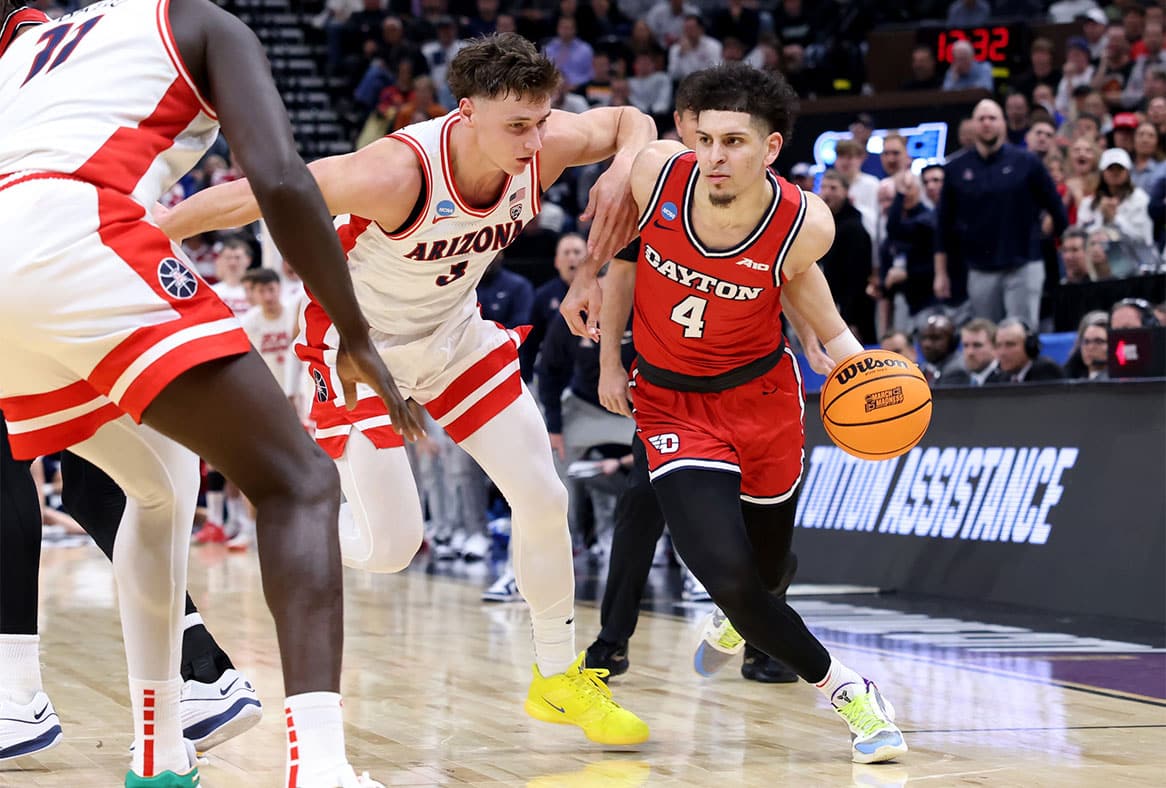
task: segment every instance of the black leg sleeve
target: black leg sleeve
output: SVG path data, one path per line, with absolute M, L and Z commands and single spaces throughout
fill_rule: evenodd
M 35 635 L 37 630 L 39 584 L 38 580 L 42 533 L 40 497 L 30 471 L 30 462 L 16 461 L 11 455 L 6 424 L 0 413 L 0 634 Z

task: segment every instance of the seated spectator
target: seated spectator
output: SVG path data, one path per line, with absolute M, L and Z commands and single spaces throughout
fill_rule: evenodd
M 1031 118 L 1034 123 L 1038 120 L 1046 121 L 1050 123 L 1055 131 L 1064 122 L 1064 118 L 1056 108 L 1053 88 L 1045 84 L 1039 84 L 1034 87 L 1031 96 L 1031 102 L 1033 110 Z
M 1062 79 L 1062 72 L 1055 67 L 1054 58 L 1055 49 L 1053 42 L 1047 38 L 1037 37 L 1030 46 L 1029 61 L 1029 69 L 1013 78 L 1010 82 L 1010 89 L 1027 97 L 1031 96 L 1037 85 L 1047 85 L 1055 91 Z
M 457 26 L 452 17 L 444 16 L 439 18 L 436 24 L 436 40 L 430 41 L 422 45 L 421 52 L 429 67 L 429 74 L 436 88 L 437 102 L 451 108 L 457 103 L 447 85 L 446 76 L 449 64 L 466 42 L 457 37 Z
M 979 88 L 992 92 L 994 88 L 994 81 L 990 64 L 976 61 L 972 44 L 965 40 L 958 40 L 951 47 L 951 64 L 944 78 L 942 89 L 946 91 L 962 90 Z
M 632 28 L 628 46 L 633 54 L 649 53 L 654 54 L 667 51 L 667 47 L 663 47 L 657 43 L 655 35 L 645 19 L 641 18 L 635 21 Z
M 1161 151 L 1160 142 L 1160 135 L 1155 127 L 1150 122 L 1141 122 L 1134 133 L 1133 154 L 1133 166 L 1131 172 L 1131 179 L 1135 186 L 1150 194 L 1153 190 L 1153 184 L 1157 179 L 1166 177 L 1166 158 Z
M 993 383 L 1025 383 L 1064 379 L 1064 372 L 1058 364 L 1046 356 L 1040 355 L 1039 337 L 1035 334 L 1021 321 L 1013 318 L 1006 318 L 997 327 L 995 345 L 998 367 L 986 382 Z
M 1072 141 L 1083 138 L 1100 147 L 1102 146 L 1101 121 L 1098 117 L 1090 113 L 1080 112 L 1067 130 L 1068 135 Z
M 913 363 L 917 363 L 917 356 L 914 344 L 909 337 L 904 331 L 896 330 L 892 330 L 884 334 L 880 342 L 880 348 L 886 350 L 897 353 L 903 356 Z
M 911 66 L 912 77 L 901 85 L 901 89 L 905 91 L 934 90 L 941 88 L 943 81 L 942 76 L 938 73 L 936 60 L 934 52 L 929 46 L 920 44 L 912 49 Z
M 1065 366 L 1066 377 L 1073 379 L 1107 380 L 1108 334 L 1109 315 L 1103 311 L 1093 311 L 1086 314 L 1080 322 L 1074 347 Z
M 672 80 L 678 82 L 693 72 L 712 67 L 720 63 L 722 58 L 722 43 L 705 34 L 704 24 L 699 14 L 690 14 L 685 17 L 681 36 L 677 42 L 672 45 L 669 51 L 668 74 Z
M 1112 270 L 1110 266 L 1108 252 L 1110 241 L 1109 235 L 1105 229 L 1099 229 L 1089 233 L 1086 251 L 1089 266 L 1093 273 L 1095 282 L 1113 278 Z
M 699 8 L 681 0 L 660 0 L 649 11 L 644 20 L 651 31 L 657 44 L 666 50 L 679 41 L 682 35 L 685 21 L 688 16 L 700 13 Z
M 633 76 L 628 79 L 629 93 L 632 105 L 655 118 L 661 118 L 672 112 L 673 96 L 672 82 L 661 69 L 659 56 L 648 52 L 637 53 L 633 63 Z
M 1065 64 L 1062 69 L 1062 77 L 1056 89 L 1056 110 L 1064 116 L 1070 116 L 1073 107 L 1072 100 L 1075 88 L 1091 85 L 1094 71 L 1090 61 L 1090 49 L 1087 41 L 1080 37 L 1072 37 L 1067 43 Z
M 1113 26 L 1106 33 L 1104 51 L 1097 66 L 1091 85 L 1094 89 L 1100 93 L 1108 110 L 1116 112 L 1123 108 L 1123 92 L 1133 70 L 1134 62 L 1130 56 L 1130 44 L 1121 28 Z
M 1147 109 L 1147 121 L 1154 125 L 1159 135 L 1159 144 L 1160 150 L 1166 151 L 1166 110 L 1166 97 L 1156 97 L 1149 102 Z
M 920 363 L 921 368 L 930 383 L 934 383 L 961 366 L 960 358 L 956 352 L 955 327 L 951 319 L 943 313 L 930 315 L 919 330 L 918 341 L 923 359 Z
M 802 0 L 781 0 L 780 4 L 773 11 L 773 32 L 783 44 L 797 47 L 802 50 L 818 42 L 822 31 L 816 4 L 812 3 L 808 5 Z
M 1159 323 L 1153 308 L 1145 299 L 1136 298 L 1126 298 L 1116 303 L 1111 309 L 1109 315 L 1109 329 L 1114 330 L 1152 326 Z
M 476 0 L 476 14 L 462 16 L 462 37 L 468 39 L 490 35 L 496 32 L 504 32 L 497 29 L 497 24 L 500 8 L 500 0 Z
M 1135 132 L 1139 123 L 1138 115 L 1130 112 L 1123 112 L 1115 115 L 1113 121 L 1113 129 L 1110 135 L 1112 143 L 1109 147 L 1122 149 L 1132 156 L 1133 154 Z
M 591 10 L 595 18 L 596 32 L 595 41 L 600 42 L 607 37 L 626 38 L 630 32 L 631 23 L 629 19 L 612 0 L 591 0 Z
M 1147 99 L 1147 84 L 1154 70 L 1166 67 L 1166 50 L 1163 46 L 1163 28 L 1161 23 L 1154 22 L 1146 24 L 1142 42 L 1146 51 L 1137 58 L 1123 92 L 1122 103 L 1125 108 L 1133 110 L 1145 108 Z
M 562 74 L 568 90 L 573 91 L 577 88 L 591 81 L 594 76 L 593 61 L 594 53 L 591 46 L 577 37 L 576 20 L 572 17 L 560 16 L 557 23 L 557 35 L 545 46 L 545 54 L 556 66 Z
M 585 84 L 578 87 L 577 92 L 585 98 L 591 106 L 610 106 L 613 80 L 623 76 L 623 63 L 620 59 L 614 62 L 606 52 L 596 52 L 592 59 L 593 75 L 591 80 Z
M 1020 144 L 1043 159 L 1053 148 L 1055 143 L 1055 128 L 1052 122 L 1044 118 L 1033 121 L 1027 130 L 1024 139 Z
M 1110 231 L 1111 241 L 1124 242 L 1151 247 L 1153 243 L 1153 230 L 1148 211 L 1149 197 L 1144 191 L 1134 185 L 1130 176 L 1132 165 L 1129 154 L 1119 148 L 1111 148 L 1101 155 L 1100 166 L 1103 177 L 1096 194 L 1083 200 L 1078 211 L 1078 224 L 1087 229 L 1102 227 Z
M 1091 89 L 1081 97 L 1079 118 L 1090 117 L 1096 121 L 1097 129 L 1095 137 L 1100 144 L 1105 145 L 1105 140 L 1113 129 L 1113 117 L 1105 101 L 1102 93 L 1095 89 Z M 1084 128 L 1080 129 L 1074 128 L 1074 138 L 1086 132 Z
M 1088 233 L 1082 229 L 1074 227 L 1066 231 L 1062 236 L 1060 252 L 1065 275 L 1061 280 L 1061 284 L 1078 284 L 1093 281 L 1096 277 L 1087 255 Z
M 1009 94 L 1005 100 L 1004 109 L 1005 113 L 1007 138 L 1010 143 L 1023 147 L 1030 123 L 1029 119 L 1030 111 L 1028 100 L 1025 94 L 1013 92 Z
M 997 366 L 995 347 L 996 325 L 990 321 L 982 318 L 976 318 L 965 324 L 960 331 L 961 339 L 962 365 L 951 370 L 939 379 L 938 385 L 943 386 L 963 385 L 968 386 L 982 386 L 996 372 Z
M 433 81 L 428 77 L 423 76 L 417 78 L 413 83 L 413 90 L 410 99 L 398 109 L 391 128 L 395 131 L 401 129 L 406 126 L 426 120 L 441 117 L 449 111 L 436 100 Z
M 727 0 L 726 6 L 713 13 L 709 30 L 710 35 L 719 40 L 724 41 L 730 37 L 739 40 L 747 52 L 756 46 L 762 26 L 760 14 L 756 8 L 745 6 L 744 0 Z
M 990 19 L 992 12 L 991 7 L 986 0 L 955 0 L 949 7 L 947 15 L 947 25 L 951 27 L 973 27 L 982 25 Z
M 797 186 L 808 192 L 813 190 L 815 179 L 811 164 L 804 162 L 799 162 L 791 168 L 788 179 Z

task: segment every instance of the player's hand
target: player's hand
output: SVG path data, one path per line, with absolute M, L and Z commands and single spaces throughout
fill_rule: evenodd
M 835 363 L 824 350 L 816 337 L 804 348 L 806 358 L 811 368 L 820 375 L 827 376 L 832 372 L 835 367 Z
M 562 461 L 566 459 L 566 450 L 564 436 L 560 433 L 547 433 L 553 453 Z
M 588 204 L 579 220 L 592 222 L 588 235 L 587 245 L 589 258 L 602 266 L 636 237 L 639 211 L 632 194 L 629 173 L 611 168 L 602 174 L 590 190 Z
M 392 428 L 411 443 L 425 436 L 424 421 L 424 412 L 420 405 L 412 399 L 406 400 L 401 394 L 395 382 L 380 356 L 366 337 L 363 342 L 346 342 L 342 336 L 337 353 L 336 370 L 341 382 L 347 408 L 352 411 L 357 405 L 357 383 L 363 383 L 371 387 L 385 404 L 389 412 Z
M 602 304 L 602 292 L 598 280 L 591 274 L 583 273 L 583 269 L 588 268 L 589 264 L 586 260 L 571 284 L 568 292 L 561 302 L 559 309 L 572 333 L 577 336 L 589 338 L 596 343 L 600 342 L 598 321 Z
M 598 388 L 599 401 L 604 408 L 613 413 L 631 418 L 632 414 L 629 402 L 629 390 L 627 374 L 622 366 L 612 367 L 601 367 Z
M 936 272 L 934 276 L 933 285 L 933 290 L 936 297 L 941 300 L 945 300 L 951 298 L 951 288 L 950 279 L 946 273 L 942 273 Z

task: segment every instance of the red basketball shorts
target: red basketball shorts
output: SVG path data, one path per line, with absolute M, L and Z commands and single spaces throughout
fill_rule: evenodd
M 632 392 L 638 433 L 644 443 L 652 481 L 682 469 L 712 470 L 741 474 L 741 500 L 762 505 L 783 503 L 794 494 L 804 469 L 804 390 L 795 355 L 788 348 L 783 359 L 769 372 L 745 384 L 714 393 L 686 392 L 655 386 L 634 371 Z

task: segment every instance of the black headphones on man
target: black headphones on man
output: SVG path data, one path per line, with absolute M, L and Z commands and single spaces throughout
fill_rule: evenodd
M 1117 308 L 1124 306 L 1132 307 L 1138 311 L 1141 317 L 1143 327 L 1155 327 L 1159 325 L 1158 321 L 1154 313 L 1152 305 L 1146 299 L 1132 297 L 1122 299 L 1114 304 L 1109 311 L 1110 319 Z
M 1034 360 L 1040 355 L 1041 347 L 1039 335 L 1033 330 L 1023 318 L 1014 318 L 1017 324 L 1021 326 L 1025 332 L 1024 349 L 1027 356 L 1030 360 Z

